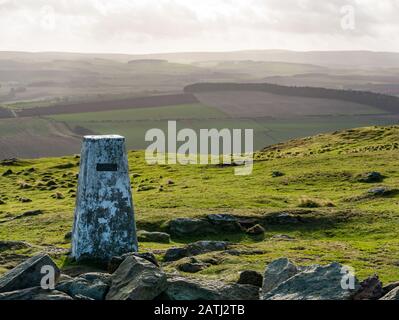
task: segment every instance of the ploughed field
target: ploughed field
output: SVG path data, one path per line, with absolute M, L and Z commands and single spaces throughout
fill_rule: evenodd
M 352 129 L 295 140 L 268 147 L 256 154 L 253 174 L 249 176 L 234 176 L 234 167 L 213 165 L 147 165 L 142 151 L 132 151 L 128 153 L 138 230 L 161 231 L 171 234 L 171 243 L 147 242 L 142 237 L 139 244 L 141 252 L 152 251 L 162 261 L 166 250 L 199 240 L 225 240 L 231 243 L 230 250 L 205 253 L 196 257 L 199 261 L 213 261 L 192 277 L 222 279 L 234 282 L 240 271 L 249 269 L 263 271 L 265 263 L 280 257 L 288 257 L 299 265 L 322 264 L 335 261 L 354 267 L 360 279 L 378 272 L 383 282 L 395 281 L 399 275 L 399 242 L 398 238 L 399 202 L 399 170 L 397 166 L 399 158 L 399 126 Z M 79 161 L 79 156 L 67 156 L 60 158 L 45 158 L 33 160 L 8 160 L 0 163 L 0 271 L 4 272 L 38 251 L 47 251 L 62 268 L 72 268 L 66 256 L 71 243 L 67 233 L 71 232 Z M 205 218 L 210 214 L 225 213 L 238 218 L 249 228 L 254 224 L 260 225 L 266 230 L 255 235 L 246 229 L 216 233 L 206 229 L 187 235 L 177 233 L 171 227 L 177 218 Z M 178 262 L 162 263 L 166 271 L 176 271 Z
M 169 120 L 176 120 L 178 129 L 190 128 L 199 133 L 199 129 L 254 129 L 254 149 L 296 138 L 355 127 L 374 125 L 390 125 L 398 123 L 399 115 L 399 98 L 370 92 L 335 90 L 322 88 L 288 87 L 264 83 L 199 83 L 185 87 L 185 93 L 163 94 L 148 93 L 143 96 L 128 97 L 121 95 L 106 99 L 98 99 L 76 102 L 38 103 L 29 102 L 0 108 L 0 158 L 12 157 L 33 158 L 52 156 L 60 156 L 79 152 L 79 138 L 86 134 L 118 134 L 126 136 L 129 149 L 145 149 L 149 143 L 145 141 L 145 134 L 149 129 L 156 128 L 166 131 Z

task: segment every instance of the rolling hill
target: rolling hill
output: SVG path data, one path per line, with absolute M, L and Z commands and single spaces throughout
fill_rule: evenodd
M 256 154 L 253 174 L 245 177 L 234 176 L 234 167 L 211 165 L 147 165 L 142 151 L 131 151 L 128 155 L 134 195 L 138 229 L 169 232 L 167 222 L 179 217 L 194 218 L 204 217 L 211 213 L 225 213 L 261 223 L 267 231 L 262 238 L 243 233 L 201 234 L 184 237 L 173 236 L 170 244 L 140 242 L 140 251 L 153 251 L 161 261 L 166 249 L 198 240 L 214 239 L 232 241 L 236 254 L 221 251 L 197 256 L 200 261 L 212 259 L 216 263 L 191 276 L 203 279 L 221 279 L 234 282 L 239 272 L 247 269 L 263 271 L 265 263 L 282 256 L 288 257 L 298 264 L 326 263 L 336 261 L 354 268 L 358 277 L 362 278 L 377 273 L 385 283 L 399 278 L 398 204 L 399 171 L 397 165 L 399 158 L 398 148 L 399 126 L 352 129 L 293 140 L 266 148 Z M 70 267 L 66 255 L 71 242 L 64 236 L 71 230 L 79 160 L 75 155 L 61 158 L 4 161 L 0 163 L 0 238 L 5 240 L 24 241 L 29 243 L 22 248 L 1 250 L 0 255 L 0 269 L 5 271 L 41 249 L 48 252 L 65 268 Z M 176 272 L 176 264 L 169 263 L 163 265 L 168 272 Z M 24 214 L 33 210 L 38 214 Z

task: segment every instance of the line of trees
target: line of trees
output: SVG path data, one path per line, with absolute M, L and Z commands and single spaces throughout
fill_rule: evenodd
M 215 92 L 220 91 L 261 91 L 284 96 L 292 96 L 314 98 L 332 99 L 350 102 L 357 103 L 374 107 L 390 113 L 399 113 L 399 97 L 383 94 L 364 91 L 346 90 L 330 89 L 319 87 L 303 87 L 285 86 L 267 83 L 199 83 L 187 86 L 183 89 L 187 93 Z

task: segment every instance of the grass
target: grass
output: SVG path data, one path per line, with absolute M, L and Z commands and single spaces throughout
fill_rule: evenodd
M 238 248 L 249 252 L 238 257 L 222 253 L 214 253 L 222 262 L 198 273 L 196 277 L 217 278 L 236 280 L 239 270 L 252 269 L 262 272 L 267 262 L 284 255 L 301 264 L 324 263 L 336 261 L 353 266 L 361 279 L 376 272 L 384 282 L 399 280 L 399 241 L 397 237 L 399 216 L 399 196 L 395 194 L 386 197 L 366 198 L 359 201 L 347 201 L 352 197 L 364 194 L 372 187 L 383 185 L 394 189 L 399 185 L 398 150 L 399 126 L 386 127 L 372 127 L 350 130 L 289 141 L 283 144 L 272 146 L 256 154 L 253 174 L 249 176 L 234 176 L 234 167 L 222 167 L 210 165 L 147 165 L 142 151 L 129 151 L 129 160 L 137 219 L 138 229 L 163 230 L 166 221 L 179 217 L 199 217 L 211 213 L 222 213 L 227 212 L 266 219 L 277 212 L 294 212 L 300 208 L 302 223 L 265 223 L 266 239 L 259 241 L 244 234 L 194 237 L 173 240 L 172 244 L 140 243 L 140 250 L 161 250 L 193 241 L 205 239 L 227 239 L 235 243 Z M 0 240 L 24 240 L 35 246 L 23 254 L 29 254 L 41 250 L 56 252 L 54 248 L 69 248 L 71 243 L 63 237 L 71 229 L 74 207 L 78 159 L 71 157 L 19 161 L 15 166 L 0 166 L 0 175 L 8 169 L 13 171 L 12 175 L 0 177 L 0 198 L 6 203 L 0 206 Z M 357 175 L 377 170 L 386 177 L 382 183 L 362 183 L 357 180 Z M 42 209 L 43 214 L 15 220 L 11 219 L 26 210 Z M 272 237 L 280 233 L 294 237 L 294 241 L 282 241 Z M 50 191 L 46 184 L 54 180 L 56 189 Z M 17 196 L 32 199 L 30 203 L 21 203 Z M 61 254 L 53 254 L 60 264 L 65 257 Z M 64 199 L 51 198 L 57 192 L 63 195 Z M 273 177 L 273 171 L 279 171 L 285 175 Z M 19 189 L 24 183 L 32 188 Z M 254 255 L 251 250 L 262 251 Z M 166 270 L 172 270 L 174 266 L 167 266 Z
M 332 116 L 294 117 L 285 119 L 265 117 L 241 118 L 234 118 L 215 108 L 200 104 L 192 104 L 190 105 L 182 105 L 151 108 L 140 108 L 128 110 L 119 110 L 103 112 L 71 114 L 56 115 L 47 118 L 65 123 L 72 128 L 85 128 L 99 134 L 120 134 L 126 137 L 128 149 L 144 149 L 149 145 L 144 139 L 146 131 L 152 128 L 158 128 L 167 131 L 167 120 L 176 120 L 178 129 L 190 128 L 199 133 L 200 129 L 212 128 L 221 129 L 225 128 L 234 129 L 244 129 L 249 128 L 254 130 L 254 145 L 255 149 L 296 138 L 309 136 L 323 132 L 328 132 L 350 128 L 368 126 L 372 124 L 383 125 L 390 125 L 397 122 L 386 117 L 378 117 L 371 115 L 340 115 Z

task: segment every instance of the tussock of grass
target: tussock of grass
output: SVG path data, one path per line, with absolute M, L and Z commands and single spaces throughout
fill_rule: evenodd
M 298 206 L 302 208 L 310 208 L 329 207 L 333 207 L 335 206 L 333 202 L 328 200 L 324 200 L 313 198 L 311 198 L 304 196 L 300 199 Z

